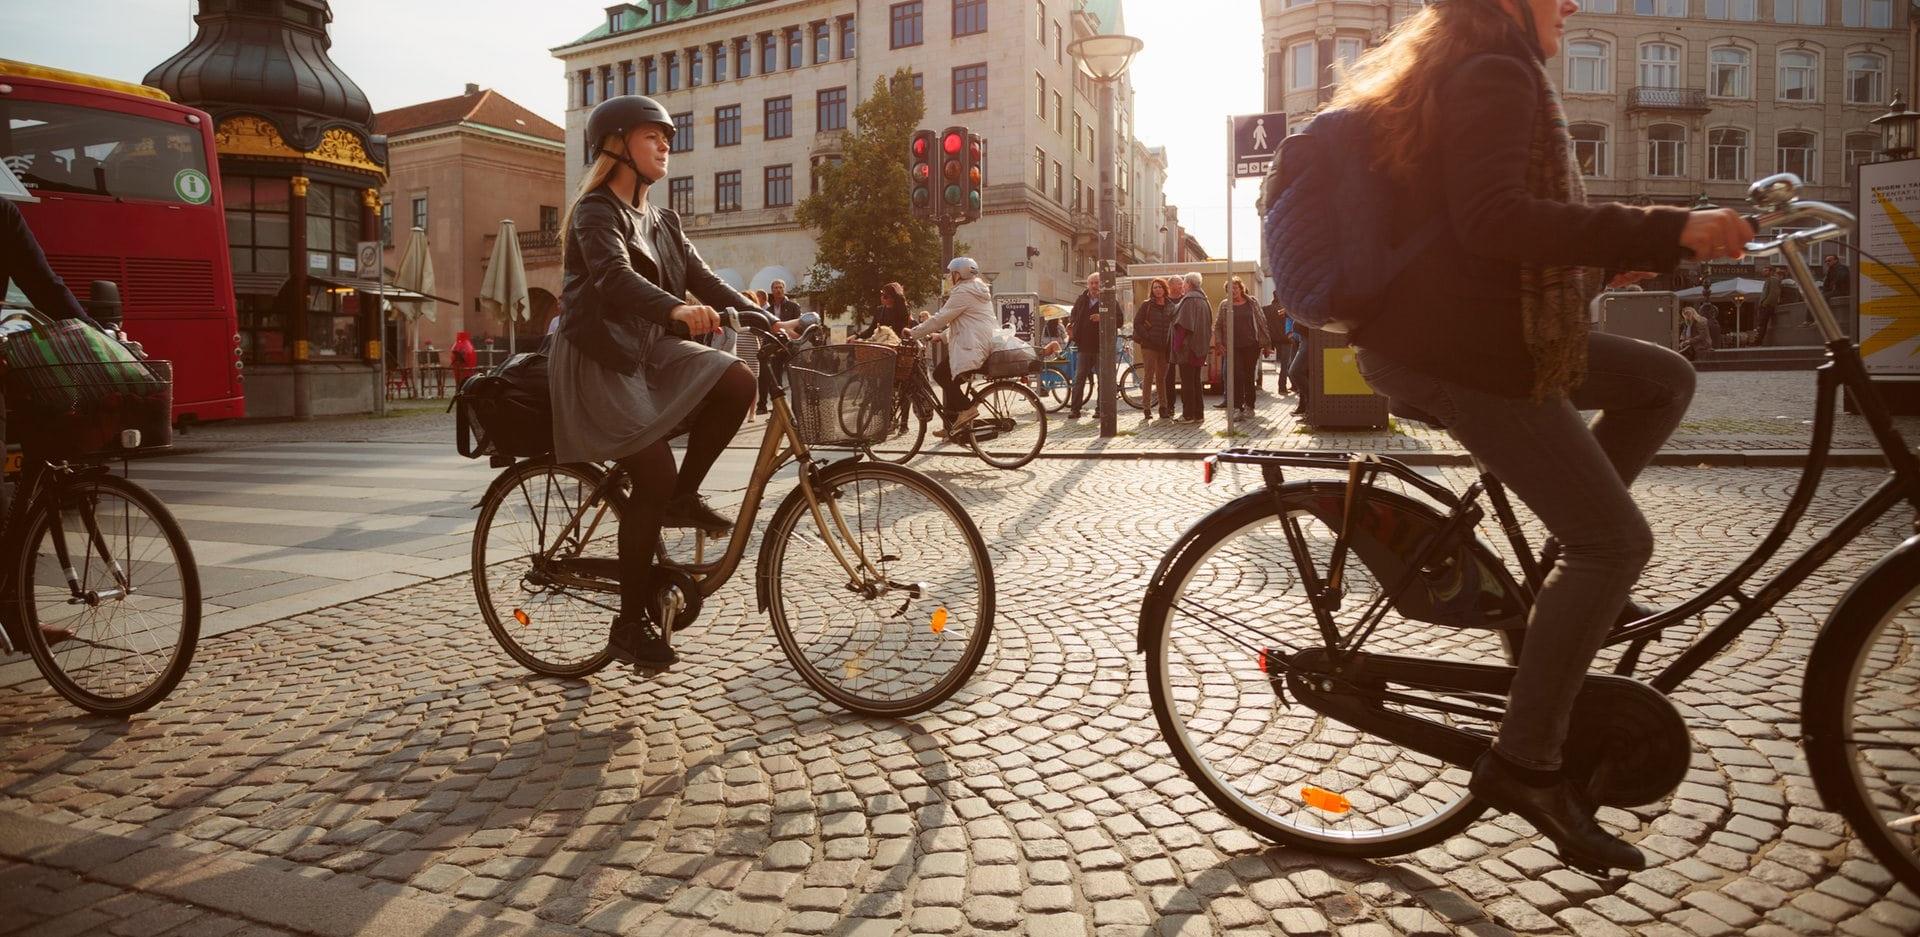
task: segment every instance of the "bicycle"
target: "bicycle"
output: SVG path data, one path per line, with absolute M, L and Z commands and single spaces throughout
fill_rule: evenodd
M 775 374 L 772 410 L 739 514 L 720 558 L 705 560 L 705 535 L 696 533 L 690 560 L 660 555 L 661 615 L 671 635 L 696 622 L 704 604 L 739 569 L 770 479 L 791 461 L 799 467 L 797 484 L 775 509 L 760 545 L 755 581 L 756 604 L 768 615 L 782 649 L 807 684 L 835 704 L 864 715 L 899 717 L 923 711 L 956 693 L 981 662 L 991 636 L 995 603 L 992 565 L 979 531 L 957 499 L 934 480 L 902 466 L 848 458 L 826 464 L 813 454 L 844 418 L 843 400 L 811 390 L 798 418 L 788 399 L 789 370 L 801 371 L 793 345 L 757 312 L 736 315 L 760 340 L 760 363 Z M 550 455 L 530 458 L 494 457 L 503 468 L 481 500 L 471 554 L 474 586 L 483 619 L 509 656 L 537 674 L 575 678 L 590 675 L 611 662 L 607 622 L 618 610 L 617 534 L 628 485 L 621 466 L 555 463 Z M 872 392 L 868 373 L 843 376 L 842 397 Z M 836 354 L 849 346 L 828 346 L 806 352 Z M 880 361 L 890 376 L 893 364 L 888 355 Z
M 1475 820 L 1483 810 L 1466 789 L 1471 767 L 1494 735 L 1514 668 L 1480 661 L 1497 653 L 1516 661 L 1529 608 L 1551 558 L 1533 553 L 1499 480 L 1484 471 L 1460 494 L 1391 458 L 1340 452 L 1275 452 L 1231 448 L 1206 462 L 1258 466 L 1264 486 L 1213 511 L 1178 539 L 1154 572 L 1142 606 L 1139 634 L 1158 726 L 1184 772 L 1228 816 L 1276 842 L 1362 858 L 1404 854 L 1446 839 Z M 1590 673 L 1577 698 L 1564 770 L 1601 805 L 1629 807 L 1654 803 L 1672 792 L 1690 766 L 1689 728 L 1667 696 L 1864 530 L 1903 501 L 1920 511 L 1920 461 L 1897 432 L 1854 347 L 1815 288 L 1805 291 L 1826 340 L 1828 360 L 1817 372 L 1817 411 L 1808 463 L 1778 521 L 1745 561 L 1678 607 L 1615 626 L 1605 643 L 1624 647 L 1612 673 Z M 1900 882 L 1920 890 L 1920 775 L 1913 770 L 1920 712 L 1913 704 L 1920 640 L 1920 524 L 1916 532 L 1861 575 L 1829 615 L 1807 662 L 1801 718 L 1807 761 L 1818 792 Z M 1743 588 L 1793 532 L 1809 506 L 1828 457 L 1836 396 L 1842 388 L 1856 400 L 1892 470 L 1888 480 L 1756 591 Z M 1812 221 L 1816 226 L 1746 247 L 1751 255 L 1780 254 L 1803 287 L 1813 282 L 1805 248 L 1844 236 L 1853 216 L 1833 206 L 1798 199 L 1799 180 L 1783 174 L 1753 184 L 1757 230 Z M 1725 600 L 1735 608 L 1645 683 L 1633 677 L 1647 643 Z M 1522 570 L 1518 579 L 1476 533 L 1484 494 Z M 1346 480 L 1286 480 L 1286 468 L 1338 470 Z M 1378 486 L 1394 478 L 1406 493 Z
M 1026 351 L 992 353 L 983 369 L 962 375 L 965 394 L 961 407 L 979 409 L 972 422 L 952 432 L 948 440 L 967 444 L 981 461 L 998 468 L 1015 470 L 1031 462 L 1043 449 L 1048 429 L 1046 410 L 1037 394 L 1022 379 L 1033 374 L 1025 363 L 1032 359 Z M 904 450 L 881 451 L 879 439 L 863 447 L 871 459 L 904 464 L 918 455 L 926 439 L 929 424 L 941 411 L 938 392 L 923 361 L 910 371 L 907 386 L 896 394 L 890 431 L 885 434 L 887 444 L 904 444 Z M 1007 355 L 1013 366 L 996 366 L 995 359 Z M 1017 367 L 1021 376 L 1009 376 Z M 902 346 L 915 347 L 909 341 Z
M 107 462 L 117 450 L 168 445 L 171 432 L 171 363 L 140 361 L 142 379 L 130 378 L 120 364 L 15 365 L 7 370 L 13 419 L 34 428 L 0 549 L 10 561 L 0 568 L 0 652 L 18 653 L 23 645 L 50 686 L 71 703 L 97 716 L 124 717 L 143 712 L 165 699 L 183 678 L 195 654 L 202 608 L 197 568 L 188 540 L 163 502 L 142 486 L 111 473 Z M 4 318 L 22 317 L 40 328 L 46 320 L 14 311 Z

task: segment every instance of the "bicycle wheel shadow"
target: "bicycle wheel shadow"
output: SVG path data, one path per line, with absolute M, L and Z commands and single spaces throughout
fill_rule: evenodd
M 1189 925 L 1224 929 L 1268 927 L 1287 933 L 1333 933 L 1370 924 L 1389 926 L 1394 933 L 1446 933 L 1485 917 L 1480 905 L 1437 876 L 1411 865 L 1336 857 L 1283 846 L 1271 846 L 1237 856 L 1187 875 L 1176 884 L 1149 888 L 1158 921 L 1140 928 L 1138 934 L 1184 933 Z

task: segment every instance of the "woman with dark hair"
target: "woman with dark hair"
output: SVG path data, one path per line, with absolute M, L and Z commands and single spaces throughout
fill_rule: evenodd
M 907 308 L 903 287 L 898 282 L 889 282 L 882 287 L 879 294 L 879 305 L 873 313 L 867 328 L 855 337 L 864 340 L 871 338 L 880 327 L 888 327 L 899 337 L 903 337 L 908 327 Z
M 629 94 L 604 100 L 588 118 L 586 139 L 594 159 L 562 224 L 564 268 L 562 305 L 568 311 L 554 340 L 548 369 L 554 416 L 554 458 L 560 462 L 617 461 L 632 478 L 618 528 L 620 610 L 611 627 L 610 642 L 616 659 L 640 668 L 665 669 L 676 661 L 660 616 L 654 564 L 662 527 L 691 527 L 722 534 L 733 525 L 698 494 L 701 481 L 744 420 L 754 394 L 754 376 L 740 360 L 699 340 L 721 328 L 715 307 L 756 308 L 713 273 L 684 235 L 676 212 L 648 203 L 649 187 L 665 178 L 675 126 L 665 110 L 650 98 Z M 685 455 L 677 469 L 668 442 L 683 426 L 690 427 Z M 689 292 L 704 305 L 686 303 Z
M 1573 0 L 1439 0 L 1409 17 L 1347 75 L 1333 104 L 1363 116 L 1371 132 L 1373 162 L 1393 182 L 1394 230 L 1418 231 L 1437 218 L 1441 234 L 1391 281 L 1376 316 L 1352 336 L 1366 381 L 1404 410 L 1433 416 L 1537 514 L 1558 545 L 1558 555 L 1538 593 L 1497 739 L 1473 770 L 1470 791 L 1484 804 L 1522 816 L 1553 841 L 1568 864 L 1590 869 L 1644 867 L 1640 850 L 1601 829 L 1585 791 L 1560 774 L 1571 710 L 1600 643 L 1623 609 L 1653 549 L 1652 533 L 1628 490 L 1686 413 L 1694 388 L 1694 369 L 1670 348 L 1588 331 L 1588 301 L 1605 285 L 1623 286 L 1672 269 L 1685 251 L 1697 259 L 1738 258 L 1753 232 L 1736 212 L 1587 202 L 1561 103 L 1545 63 L 1558 52 Z M 1583 409 L 1602 414 L 1589 427 Z
M 1167 368 L 1169 332 L 1172 322 L 1167 281 L 1161 277 L 1155 277 L 1149 283 L 1149 298 L 1140 307 L 1134 319 L 1133 336 L 1141 348 L 1142 360 L 1135 372 L 1140 378 L 1145 420 L 1151 420 L 1157 405 L 1162 419 L 1172 419 L 1172 402 L 1164 379 Z

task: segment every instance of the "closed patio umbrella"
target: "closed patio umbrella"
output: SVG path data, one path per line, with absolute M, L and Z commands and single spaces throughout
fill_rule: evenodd
M 422 294 L 432 294 L 435 285 L 432 261 L 427 236 L 423 228 L 413 227 L 395 279 L 394 286 Z M 394 300 L 391 305 L 411 326 L 411 346 L 407 367 L 414 367 L 413 356 L 419 349 L 419 319 L 423 317 L 430 321 L 436 321 L 435 303 L 431 300 Z
M 479 299 L 483 309 L 493 314 L 505 316 L 509 338 L 509 356 L 515 352 L 516 322 L 530 318 L 529 290 L 522 255 L 518 245 L 514 222 L 510 219 L 502 219 L 484 278 Z

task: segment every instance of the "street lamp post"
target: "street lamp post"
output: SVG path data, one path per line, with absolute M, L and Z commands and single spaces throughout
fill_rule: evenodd
M 1882 157 L 1887 161 L 1911 158 L 1916 154 L 1916 130 L 1920 125 L 1920 112 L 1912 111 L 1903 98 L 1902 92 L 1896 91 L 1890 103 L 1888 112 L 1869 121 L 1875 125 L 1883 128 Z
M 1100 86 L 1099 136 L 1097 153 L 1100 188 L 1099 221 L 1101 296 L 1100 346 L 1095 357 L 1082 352 L 1082 361 L 1090 357 L 1097 362 L 1097 408 L 1102 438 L 1117 435 L 1115 355 L 1119 314 L 1117 296 L 1117 224 L 1114 177 L 1117 169 L 1115 85 L 1125 73 L 1133 57 L 1145 46 L 1140 39 L 1120 34 L 1105 34 L 1078 39 L 1068 46 L 1080 69 Z

